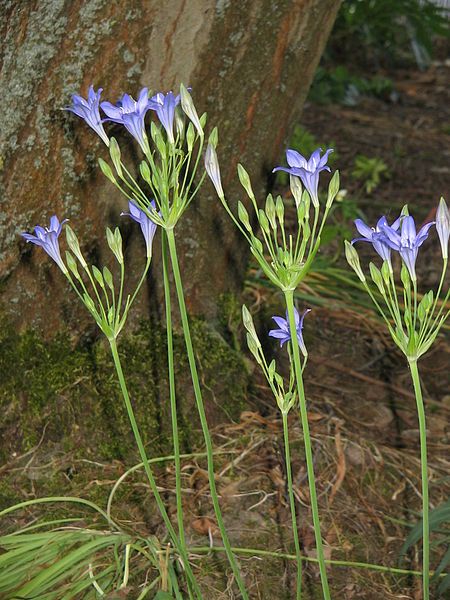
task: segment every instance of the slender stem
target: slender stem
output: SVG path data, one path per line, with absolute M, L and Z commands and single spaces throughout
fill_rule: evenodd
M 241 594 L 244 600 L 248 600 L 248 595 L 244 584 L 242 580 L 239 568 L 235 557 L 231 549 L 231 545 L 228 536 L 226 532 L 220 507 L 215 481 L 213 450 L 211 438 L 207 422 L 194 353 L 185 303 L 181 277 L 177 256 L 176 245 L 173 229 L 168 229 L 167 235 L 173 272 L 176 288 L 187 352 L 194 392 L 207 452 L 207 463 L 208 475 L 213 505 L 217 522 L 228 559 Z
M 123 397 L 132 429 L 150 486 L 160 512 L 173 544 L 182 559 L 187 578 L 191 583 L 197 598 L 202 599 L 201 593 L 190 566 L 187 553 L 178 539 L 158 490 L 147 456 L 143 442 L 135 417 L 125 380 L 119 356 L 115 339 L 110 339 L 109 341 L 113 358 Z
M 330 559 L 326 559 L 325 563 L 332 566 L 372 570 L 388 574 L 403 575 L 410 575 L 418 577 L 423 575 L 422 571 L 411 570 L 369 563 Z M 297 560 L 297 556 L 293 554 L 282 553 L 277 551 L 272 551 L 255 548 L 232 547 L 233 552 L 249 556 L 264 556 L 279 559 Z M 198 553 L 223 552 L 225 548 L 218 546 L 211 548 L 210 546 L 193 546 L 188 549 L 193 553 Z M 302 556 L 302 560 L 307 562 L 318 563 L 318 558 L 307 556 Z M 447 576 L 447 573 L 440 573 L 439 576 L 443 578 Z M 433 575 L 434 571 L 429 574 Z
M 321 532 L 316 490 L 313 459 L 307 412 L 306 400 L 303 382 L 298 341 L 295 322 L 293 292 L 292 290 L 285 290 L 285 298 L 289 319 L 289 327 L 291 332 L 295 332 L 291 337 L 291 341 L 293 353 L 295 374 L 300 407 L 300 415 L 303 432 L 306 462 L 309 488 L 317 554 L 321 579 L 324 600 L 330 600 L 330 594 L 326 571 Z
M 422 558 L 423 564 L 423 600 L 429 600 L 429 508 L 428 478 L 427 459 L 426 420 L 419 374 L 417 364 L 417 359 L 413 358 L 408 358 L 409 365 L 415 393 L 418 415 L 420 439 L 421 468 L 422 490 L 423 549 L 423 554 Z
M 288 422 L 288 414 L 283 411 L 282 414 L 284 442 L 288 488 L 290 506 L 295 549 L 297 560 L 297 579 L 296 596 L 297 600 L 300 600 L 302 596 L 302 560 L 298 534 L 295 501 L 293 489 L 292 473 L 290 453 Z
M 167 244 L 167 237 L 165 231 L 163 231 L 162 238 L 162 248 L 164 291 L 165 298 L 167 341 L 168 366 L 169 376 L 169 391 L 173 441 L 175 469 L 175 480 L 178 528 L 180 543 L 185 549 L 186 546 L 183 519 L 182 494 L 181 481 L 181 467 L 179 437 L 178 433 L 177 410 L 174 365 L 173 334 L 172 326 L 171 305 L 169 275 L 169 260 Z

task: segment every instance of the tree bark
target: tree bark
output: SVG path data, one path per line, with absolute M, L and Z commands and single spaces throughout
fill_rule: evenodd
M 106 149 L 93 132 L 73 114 L 59 110 L 70 102 L 71 93 L 86 93 L 90 83 L 104 88 L 104 98 L 113 101 L 126 90 L 134 96 L 144 84 L 154 91 L 177 89 L 181 81 L 190 86 L 199 112 L 207 111 L 209 125 L 218 124 L 220 136 L 219 149 L 224 185 L 232 204 L 243 195 L 236 183 L 236 164 L 241 161 L 251 174 L 256 191 L 264 191 L 269 171 L 278 161 L 291 124 L 299 115 L 312 78 L 340 4 L 339 0 L 244 0 L 239 2 L 187 0 L 109 2 L 104 0 L 2 0 L 0 17 L 2 113 L 0 163 L 2 206 L 0 225 L 0 274 L 3 284 L 2 300 L 7 312 L 18 323 L 56 329 L 64 322 L 78 321 L 82 313 L 66 288 L 63 278 L 45 254 L 21 239 L 19 233 L 46 222 L 53 213 L 70 220 L 92 260 L 101 265 L 107 254 L 104 233 L 105 226 L 118 224 L 125 200 L 101 174 L 96 161 L 98 155 L 108 159 Z M 212 187 L 207 182 L 196 204 L 189 209 L 178 232 L 183 258 L 182 263 L 189 310 L 213 320 L 217 315 L 217 300 L 222 292 L 240 290 L 248 254 L 225 216 Z M 144 258 L 137 226 L 122 221 L 127 256 L 137 273 Z M 123 136 L 119 139 L 131 162 L 135 153 L 132 142 Z M 141 304 L 141 311 L 147 311 L 151 296 Z M 154 278 L 159 279 L 158 265 L 153 266 Z

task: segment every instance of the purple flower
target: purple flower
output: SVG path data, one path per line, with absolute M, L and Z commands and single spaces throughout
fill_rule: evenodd
M 24 232 L 21 235 L 26 241 L 42 247 L 47 254 L 54 260 L 64 273 L 67 273 L 67 269 L 61 257 L 58 238 L 62 230 L 62 226 L 66 223 L 68 219 L 59 222 L 59 218 L 55 215 L 50 218 L 50 226 L 45 228 L 38 226 L 35 227 L 35 235 Z
M 174 144 L 173 126 L 176 106 L 180 103 L 180 95 L 174 96 L 173 92 L 169 91 L 165 96 L 161 91 L 150 99 L 149 103 L 149 107 L 151 110 L 155 110 L 160 121 L 167 133 L 170 142 Z
M 288 312 L 286 312 L 286 319 L 278 316 L 273 316 L 272 318 L 278 326 L 280 328 L 276 329 L 270 330 L 268 336 L 280 339 L 280 346 L 282 347 L 284 343 L 291 339 L 289 324 L 289 319 Z M 306 357 L 307 351 L 304 343 L 302 334 L 304 317 L 312 309 L 306 309 L 300 316 L 296 308 L 294 308 L 294 313 L 297 337 L 300 348 L 302 352 Z
M 103 127 L 99 109 L 100 97 L 102 92 L 102 88 L 99 88 L 96 93 L 92 85 L 89 88 L 87 99 L 75 94 L 72 97 L 72 105 L 64 108 L 67 110 L 72 112 L 83 119 L 102 139 L 107 146 L 109 146 L 109 139 Z
M 318 192 L 319 174 L 324 170 L 331 171 L 329 166 L 326 166 L 329 154 L 334 150 L 328 149 L 321 158 L 322 149 L 319 148 L 313 152 L 308 161 L 300 154 L 294 150 L 290 149 L 286 150 L 286 159 L 290 168 L 280 167 L 273 168 L 273 172 L 280 171 L 284 171 L 294 176 L 300 177 L 303 184 L 307 190 L 315 207 L 319 205 Z
M 107 116 L 105 120 L 122 124 L 139 143 L 144 152 L 148 149 L 148 144 L 144 122 L 145 116 L 150 107 L 147 88 L 143 88 L 139 94 L 137 102 L 129 94 L 124 94 L 120 100 L 114 105 L 108 102 L 102 102 L 101 107 Z
M 448 246 L 450 235 L 450 213 L 445 200 L 441 198 L 436 214 L 436 228 L 440 242 L 442 251 L 442 255 L 444 259 L 448 259 Z
M 157 225 L 148 217 L 146 213 L 132 202 L 129 201 L 129 212 L 122 212 L 120 216 L 129 216 L 135 221 L 140 224 L 141 230 L 145 240 L 148 259 L 152 256 L 152 243 L 157 227 Z M 155 200 L 151 201 L 151 206 L 156 210 Z
M 352 240 L 352 244 L 360 241 L 373 243 L 372 244 L 375 250 L 384 261 L 387 261 L 391 269 L 391 248 L 386 239 L 386 235 L 383 231 L 383 227 L 388 225 L 387 221 L 385 216 L 382 216 L 378 221 L 375 228 L 370 227 L 364 223 L 361 219 L 356 219 L 354 223 L 358 231 L 363 237 L 359 237 Z M 400 226 L 401 217 L 400 217 L 392 224 L 391 228 L 397 232 Z
M 401 216 L 401 232 L 400 234 L 391 227 L 387 225 L 382 225 L 381 229 L 385 236 L 386 243 L 393 249 L 399 252 L 402 259 L 408 270 L 412 280 L 416 282 L 415 264 L 417 257 L 419 248 L 427 238 L 429 234 L 429 230 L 435 222 L 426 223 L 417 234 L 413 217 L 409 216 Z

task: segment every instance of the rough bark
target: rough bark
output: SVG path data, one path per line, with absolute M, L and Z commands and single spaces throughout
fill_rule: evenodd
M 104 146 L 78 118 L 59 109 L 69 103 L 72 92 L 85 91 L 90 83 L 105 88 L 105 99 L 113 100 L 126 90 L 135 93 L 145 84 L 153 90 L 176 89 L 181 81 L 192 86 L 197 109 L 208 112 L 210 124 L 219 124 L 221 161 L 225 188 L 237 200 L 236 163 L 243 162 L 254 179 L 255 189 L 264 190 L 268 172 L 278 160 L 291 123 L 298 116 L 339 5 L 339 0 L 244 0 L 240 2 L 187 0 L 109 2 L 105 0 L 4 0 L 0 5 L 2 116 L 0 162 L 2 209 L 0 216 L 0 276 L 3 282 L 3 304 L 17 322 L 56 328 L 63 322 L 78 319 L 80 314 L 58 271 L 44 254 L 20 239 L 19 232 L 46 221 L 55 211 L 61 217 L 67 217 L 83 239 L 92 259 L 101 263 L 105 256 L 104 226 L 117 224 L 125 202 L 99 171 L 95 157 L 106 154 Z M 247 257 L 208 183 L 195 206 L 187 214 L 179 233 L 189 310 L 213 319 L 217 316 L 217 299 L 222 292 L 239 289 Z M 136 250 L 142 248 L 136 227 L 123 223 L 128 255 L 138 271 L 140 261 Z M 125 137 L 120 141 L 128 147 L 129 158 L 133 157 L 132 145 Z

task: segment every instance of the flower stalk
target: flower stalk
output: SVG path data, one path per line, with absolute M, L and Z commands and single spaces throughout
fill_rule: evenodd
M 145 448 L 136 419 L 125 380 L 115 339 L 109 339 L 110 348 L 124 401 L 132 430 L 147 477 L 149 481 L 150 487 L 172 542 L 178 553 L 181 558 L 188 582 L 188 588 L 192 587 L 196 598 L 201 599 L 202 597 L 201 593 L 190 566 L 188 556 L 184 545 L 179 541 L 169 517 L 163 501 L 158 490 L 152 470 L 150 466 Z M 189 597 L 192 598 L 192 594 L 189 590 Z
M 423 542 L 422 547 L 422 564 L 423 600 L 429 600 L 430 596 L 429 583 L 430 557 L 429 526 L 429 500 L 428 479 L 426 422 L 425 411 L 417 362 L 415 358 L 409 358 L 408 362 L 411 374 L 414 390 L 417 408 L 419 426 L 420 440 L 421 474 L 422 498 L 422 538 Z
M 215 480 L 215 474 L 212 441 L 208 426 L 199 379 L 194 353 L 184 295 L 177 254 L 176 243 L 173 229 L 167 229 L 167 235 L 170 257 L 178 301 L 189 364 L 196 403 L 204 438 L 207 455 L 207 469 L 212 501 L 217 522 L 228 559 L 243 600 L 248 600 L 248 595 L 241 576 L 240 570 L 235 557 L 226 531 L 220 506 L 218 496 Z
M 291 344 L 300 413 L 300 418 L 303 432 L 306 464 L 313 522 L 315 536 L 316 548 L 324 600 L 330 600 L 330 594 L 323 547 L 319 514 L 316 489 L 311 440 L 308 421 L 306 400 L 303 381 L 302 369 L 300 359 L 300 350 L 297 335 L 291 335 Z M 296 332 L 296 326 L 294 310 L 294 304 L 293 291 L 287 290 L 284 295 L 289 318 L 290 332 Z

